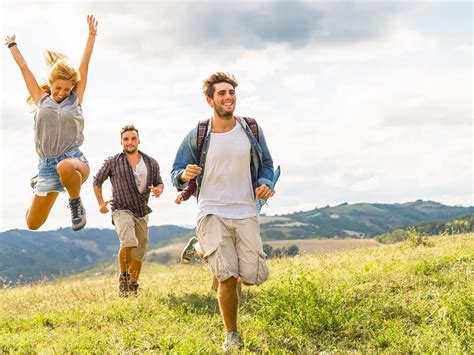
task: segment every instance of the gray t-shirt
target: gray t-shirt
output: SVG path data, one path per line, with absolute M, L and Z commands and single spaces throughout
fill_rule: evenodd
M 84 127 L 84 120 L 82 116 L 82 109 L 77 96 L 75 92 L 71 92 L 69 96 L 60 103 L 58 103 L 48 94 L 44 95 L 38 103 L 35 118 L 34 131 L 36 150 L 40 157 L 51 158 L 55 158 L 72 149 L 80 147 L 84 139 L 83 133 Z

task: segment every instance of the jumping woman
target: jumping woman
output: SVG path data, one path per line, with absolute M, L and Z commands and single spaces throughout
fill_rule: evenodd
M 48 68 L 47 83 L 39 85 L 26 63 L 15 41 L 16 36 L 6 37 L 5 43 L 20 69 L 30 95 L 27 102 L 35 105 L 34 132 L 36 150 L 39 156 L 38 175 L 31 181 L 34 188 L 34 194 L 26 215 L 26 221 L 29 229 L 36 230 L 44 224 L 59 193 L 66 189 L 69 195 L 69 205 L 72 222 L 72 230 L 77 231 L 83 228 L 86 223 L 85 211 L 80 198 L 81 186 L 89 176 L 89 166 L 87 160 L 79 149 L 84 139 L 83 133 L 84 123 L 81 106 L 87 82 L 88 67 L 92 53 L 97 32 L 98 23 L 93 15 L 87 15 L 88 37 L 84 53 L 78 71 L 70 66 L 65 55 L 50 51 L 45 51 L 45 57 Z

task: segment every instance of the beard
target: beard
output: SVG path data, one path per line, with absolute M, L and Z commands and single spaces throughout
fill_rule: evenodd
M 124 152 L 128 154 L 132 154 L 136 152 L 138 148 L 139 147 L 124 147 Z
M 214 111 L 218 114 L 217 115 L 223 119 L 230 119 L 234 116 L 233 115 L 234 110 L 230 111 L 225 111 L 223 108 L 219 107 L 215 107 Z

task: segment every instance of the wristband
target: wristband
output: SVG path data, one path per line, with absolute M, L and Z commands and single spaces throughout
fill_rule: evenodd
M 16 42 L 12 42 L 10 43 L 9 43 L 7 47 L 9 48 L 13 48 L 12 47 L 17 45 L 17 43 Z

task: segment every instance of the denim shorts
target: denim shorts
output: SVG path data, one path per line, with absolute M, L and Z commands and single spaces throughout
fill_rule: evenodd
M 81 151 L 77 148 L 74 148 L 56 158 L 48 158 L 40 157 L 38 165 L 38 176 L 35 191 L 36 196 L 46 196 L 50 192 L 61 192 L 65 191 L 63 186 L 60 181 L 60 178 L 57 172 L 56 168 L 58 163 L 63 160 L 69 158 L 77 158 L 89 165 L 87 160 Z

